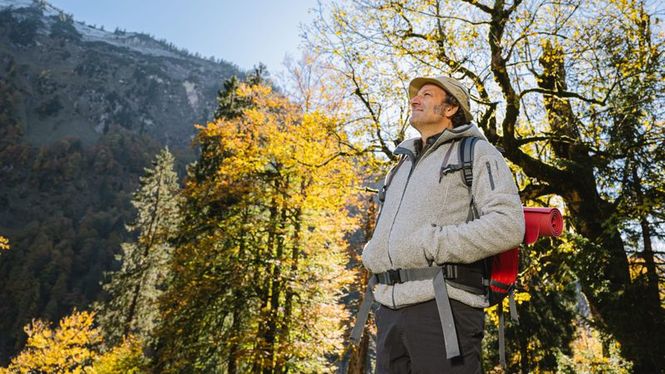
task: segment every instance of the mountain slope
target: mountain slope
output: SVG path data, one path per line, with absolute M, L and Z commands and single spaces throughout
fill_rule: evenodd
M 195 154 L 190 145 L 195 123 L 201 123 L 212 117 L 216 104 L 216 95 L 224 80 L 234 74 L 243 75 L 233 65 L 199 58 L 143 34 L 118 31 L 113 33 L 86 26 L 42 1 L 0 0 L 0 234 L 9 237 L 12 248 L 0 258 L 0 364 L 4 364 L 22 345 L 25 338 L 22 328 L 34 317 L 54 321 L 71 312 L 73 308 L 86 309 L 100 297 L 103 272 L 119 265 L 114 259 L 122 242 L 133 238 L 123 227 L 135 214 L 130 204 L 131 194 L 138 186 L 138 178 L 160 148 L 167 144 L 179 160 L 180 167 Z
M 24 0 L 1 0 L 0 5 L 0 75 L 12 81 L 21 94 L 16 110 L 24 127 L 25 141 L 34 144 L 45 144 L 67 136 L 76 136 L 86 144 L 92 144 L 114 124 L 137 133 L 145 133 L 163 143 L 177 148 L 188 146 L 193 130 L 192 124 L 204 122 L 214 110 L 217 91 L 225 79 L 240 72 L 232 64 L 199 58 L 143 34 L 120 31 L 110 32 L 101 30 L 73 21 L 72 17 L 43 2 L 30 3 Z

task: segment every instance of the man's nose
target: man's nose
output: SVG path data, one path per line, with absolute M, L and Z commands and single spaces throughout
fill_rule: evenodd
M 418 93 L 417 95 L 413 96 L 410 101 L 411 106 L 416 105 L 420 103 L 421 97 Z

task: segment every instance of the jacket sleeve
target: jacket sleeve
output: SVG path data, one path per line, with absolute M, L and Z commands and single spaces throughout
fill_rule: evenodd
M 495 148 L 485 141 L 479 141 L 476 145 L 474 156 L 472 194 L 479 217 L 469 222 L 454 225 L 425 227 L 421 237 L 425 250 L 436 263 L 470 263 L 502 252 L 520 245 L 523 240 L 525 227 L 523 210 L 516 185 L 511 172 L 502 156 Z

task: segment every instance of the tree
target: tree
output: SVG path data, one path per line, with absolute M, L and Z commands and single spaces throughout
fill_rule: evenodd
M 237 91 L 241 82 L 235 75 L 224 82 L 223 87 L 218 93 L 217 98 L 218 105 L 213 116 L 215 120 L 226 119 L 233 119 L 242 115 L 244 110 L 252 105 L 251 99 L 237 95 Z M 245 83 L 251 86 L 269 83 L 269 72 L 264 64 L 256 65 L 250 74 L 249 74 Z
M 172 267 L 174 274 L 173 283 L 162 299 L 164 323 L 159 332 L 158 370 L 165 372 L 207 371 L 280 373 L 293 372 L 319 372 L 331 369 L 330 358 L 340 355 L 347 315 L 339 299 L 344 287 L 351 281 L 350 272 L 344 268 L 347 262 L 345 235 L 355 227 L 346 207 L 352 200 L 351 190 L 356 178 L 351 162 L 341 157 L 337 136 L 333 135 L 338 121 L 316 112 L 303 114 L 301 109 L 265 85 L 239 84 L 234 95 L 251 104 L 237 118 L 221 119 L 199 128 L 197 139 L 201 147 L 201 157 L 190 169 L 185 188 L 185 217 L 177 239 Z
M 77 373 L 81 373 L 87 368 L 91 367 L 96 354 L 95 350 L 102 338 L 99 330 L 93 327 L 94 313 L 82 312 L 76 312 L 61 321 L 57 329 L 52 330 L 47 323 L 39 320 L 33 321 L 30 325 L 25 327 L 25 331 L 28 336 L 27 342 L 23 351 L 13 358 L 8 368 L 4 369 L 6 373 L 19 372 Z
M 574 270 L 591 305 L 596 326 L 620 341 L 623 354 L 635 363 L 636 372 L 657 372 L 665 355 L 665 315 L 658 292 L 658 260 L 651 241 L 662 236 L 662 182 L 663 156 L 655 147 L 663 141 L 662 113 L 665 40 L 657 31 L 655 17 L 644 1 L 526 1 L 428 0 L 367 2 L 350 0 L 324 8 L 306 35 L 313 50 L 327 54 L 345 80 L 347 90 L 355 96 L 359 114 L 350 125 L 365 128 L 368 149 L 378 149 L 390 159 L 392 145 L 404 139 L 408 123 L 406 85 L 412 76 L 445 73 L 461 79 L 472 88 L 476 121 L 490 141 L 504 149 L 506 158 L 514 164 L 524 202 L 559 196 L 575 233 L 579 236 L 572 253 Z M 639 264 L 644 271 L 639 278 L 631 278 L 631 263 Z M 641 243 L 630 242 L 631 232 L 641 234 Z M 642 260 L 629 262 L 628 256 L 637 252 Z
M 147 372 L 147 361 L 141 351 L 141 345 L 137 339 L 130 337 L 106 353 L 102 353 L 100 349 L 103 342 L 101 331 L 94 326 L 94 313 L 74 311 L 71 315 L 64 317 L 59 323 L 57 328 L 53 329 L 46 323 L 40 320 L 34 320 L 24 328 L 28 336 L 27 343 L 21 352 L 13 358 L 7 368 L 0 368 L 0 373 L 56 373 L 60 374 L 79 373 L 93 373 L 98 374 L 119 372 L 137 374 Z
M 149 345 L 152 341 L 151 333 L 160 319 L 157 300 L 168 280 L 168 265 L 172 250 L 169 241 L 173 235 L 180 221 L 179 206 L 180 202 L 178 181 L 174 168 L 174 158 L 166 147 L 157 155 L 152 168 L 145 168 L 145 175 L 140 178 L 140 188 L 134 193 L 132 204 L 137 210 L 137 215 L 133 223 L 126 226 L 129 232 L 139 232 L 136 242 L 122 243 L 122 253 L 117 257 L 122 263 L 120 270 L 109 273 L 110 281 L 103 286 L 109 296 L 109 300 L 98 305 L 99 321 L 105 333 L 107 343 L 113 346 L 120 342 L 122 337 L 133 334 Z

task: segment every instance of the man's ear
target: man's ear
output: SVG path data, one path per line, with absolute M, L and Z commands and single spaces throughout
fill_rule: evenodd
M 444 115 L 448 118 L 452 118 L 457 112 L 461 108 L 458 106 L 446 105 L 444 111 Z

